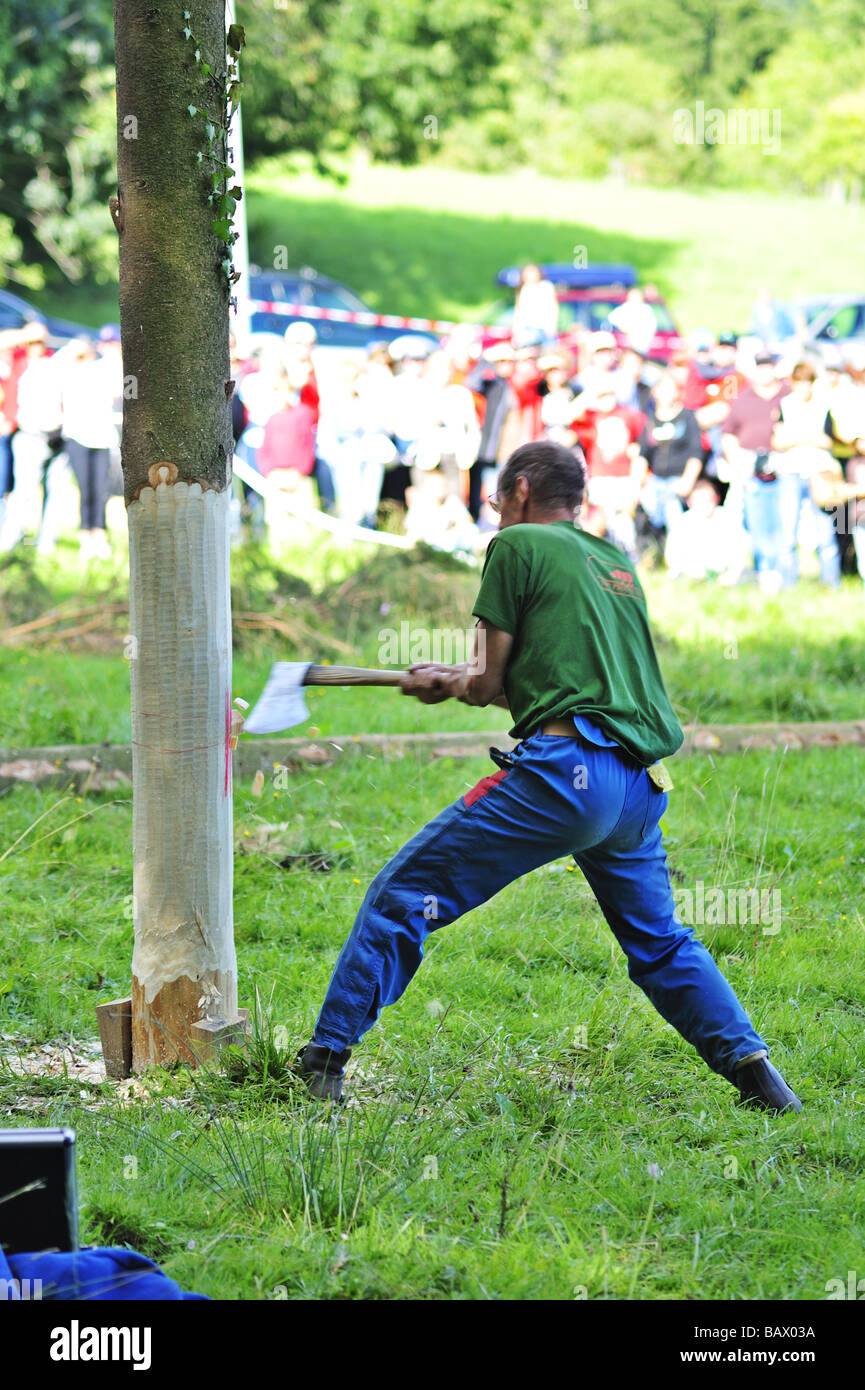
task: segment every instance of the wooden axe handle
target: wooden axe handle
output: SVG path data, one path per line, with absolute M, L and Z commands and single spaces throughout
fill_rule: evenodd
M 401 684 L 404 672 L 396 670 L 391 671 L 356 667 L 311 665 L 308 670 L 304 679 L 304 685 L 333 686 L 387 686 L 396 687 Z

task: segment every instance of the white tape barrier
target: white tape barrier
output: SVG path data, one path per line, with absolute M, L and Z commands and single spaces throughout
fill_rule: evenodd
M 306 304 L 277 301 L 250 300 L 248 302 L 250 313 L 267 313 L 313 320 L 354 323 L 370 327 L 398 328 L 441 335 L 449 334 L 458 329 L 478 332 L 489 331 L 487 327 L 479 325 L 466 325 L 454 321 L 379 314 L 372 311 L 355 311 L 326 308 Z
M 292 505 L 290 496 L 235 455 L 233 463 L 233 474 L 264 497 L 274 501 L 292 516 L 315 527 L 345 538 L 404 549 L 411 549 L 414 543 L 407 538 L 386 532 L 374 531 L 331 516 L 321 511 L 297 508 Z

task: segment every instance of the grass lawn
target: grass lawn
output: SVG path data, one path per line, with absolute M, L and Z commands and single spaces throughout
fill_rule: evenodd
M 770 1118 L 736 1109 L 733 1088 L 709 1072 L 628 981 L 624 961 L 579 872 L 563 860 L 538 871 L 435 938 L 413 987 L 368 1036 L 352 1059 L 351 1102 L 336 1118 L 308 1105 L 285 1078 L 286 1060 L 309 1034 L 336 956 L 371 876 L 420 824 L 492 769 L 487 760 L 360 755 L 299 772 L 253 799 L 248 784 L 236 787 L 235 913 L 241 1001 L 259 1012 L 250 1063 L 229 1055 L 230 1073 L 159 1073 L 126 1088 L 93 1079 L 96 1004 L 128 992 L 132 953 L 129 792 L 79 798 L 24 785 L 0 798 L 0 1124 L 71 1124 L 78 1132 L 84 1239 L 99 1244 L 126 1243 L 153 1257 L 185 1285 L 221 1298 L 824 1299 L 827 1282 L 861 1266 L 865 1177 L 863 841 L 865 837 L 865 757 L 858 747 L 677 759 L 665 828 L 675 887 L 776 892 L 772 930 L 750 920 L 698 927 L 807 1106 L 801 1117 Z M 646 583 L 664 672 L 681 718 L 722 721 L 861 717 L 861 582 L 825 594 L 812 579 L 772 601 L 749 589 L 728 593 L 650 575 Z M 254 699 L 273 659 L 326 652 L 330 660 L 377 662 L 384 629 L 466 628 L 478 573 L 430 556 L 347 552 L 325 543 L 266 566 L 254 552 L 235 557 L 234 611 L 279 615 L 290 635 L 239 630 L 234 690 Z M 36 648 L 0 647 L 5 746 L 129 739 L 123 612 L 86 637 Z M 310 714 L 322 733 L 507 727 L 505 712 L 423 707 L 390 691 L 309 691 Z M 123 569 L 93 568 L 84 585 L 64 546 L 56 563 L 19 561 L 2 573 L 2 624 L 28 621 L 63 601 L 97 613 L 124 595 Z M 319 851 L 333 869 L 279 868 L 285 856 Z
M 14 1058 L 60 1040 L 82 1055 L 94 1044 L 94 1004 L 127 992 L 131 947 L 130 802 L 121 796 L 60 802 L 56 794 L 25 787 L 4 797 L 0 882 L 0 1029 L 6 1061 L 0 1068 L 0 1123 L 73 1125 L 78 1134 L 84 1238 L 100 1244 L 127 1243 L 157 1259 L 173 1278 L 217 1298 L 646 1299 L 823 1299 L 828 1281 L 861 1264 L 865 1178 L 863 859 L 865 767 L 861 752 L 840 749 L 679 761 L 666 826 L 675 884 L 776 889 L 781 909 L 771 932 L 748 922 L 699 929 L 807 1105 L 801 1117 L 770 1118 L 736 1109 L 732 1087 L 709 1072 L 628 981 L 624 961 L 579 872 L 562 860 L 536 872 L 432 940 L 426 962 L 404 1000 L 386 1013 L 352 1058 L 351 1103 L 335 1118 L 304 1102 L 284 1077 L 285 1055 L 307 1037 L 336 956 L 370 877 L 403 839 L 490 768 L 486 761 L 349 759 L 325 770 L 301 773 L 270 803 L 236 794 L 236 927 L 242 1002 L 263 1005 L 250 1068 L 233 1058 L 234 1075 L 163 1073 L 127 1089 L 62 1071 L 20 1077 Z M 278 868 L 278 847 L 334 849 L 338 867 L 328 873 Z
M 747 331 L 756 290 L 767 284 L 778 297 L 861 289 L 861 245 L 865 223 L 864 208 L 789 195 L 665 189 L 543 177 L 525 169 L 498 175 L 451 171 L 431 163 L 410 169 L 357 162 L 342 188 L 278 159 L 259 163 L 247 176 L 250 255 L 263 266 L 272 266 L 279 246 L 289 267 L 308 264 L 347 283 L 380 311 L 431 317 L 474 318 L 501 296 L 492 279 L 501 266 L 529 259 L 571 262 L 577 246 L 585 247 L 589 262 L 633 262 L 643 278 L 661 288 L 685 332 L 699 326 Z
M 116 283 L 102 285 L 85 282 L 77 284 L 50 284 L 41 290 L 23 292 L 23 297 L 46 314 L 65 319 L 88 328 L 97 328 L 108 322 L 119 323 L 118 289 Z
M 501 295 L 492 282 L 501 266 L 529 259 L 570 262 L 579 246 L 591 262 L 632 262 L 645 280 L 659 285 L 684 331 L 699 327 L 748 329 L 756 290 L 767 284 L 779 298 L 814 293 L 862 289 L 860 252 L 865 224 L 865 208 L 821 199 L 745 192 L 672 189 L 549 178 L 521 168 L 507 174 L 476 174 L 428 164 L 413 168 L 355 162 L 344 185 L 320 178 L 288 161 L 272 158 L 247 170 L 246 186 L 251 258 L 262 265 L 310 265 L 345 282 L 382 312 L 470 320 L 483 315 Z M 94 327 L 118 317 L 116 286 L 79 285 L 34 292 L 28 296 L 44 310 Z
M 814 579 L 804 579 L 796 590 L 768 600 L 751 585 L 729 592 L 713 586 L 669 581 L 664 573 L 653 573 L 645 581 L 661 666 L 681 722 L 853 719 L 862 717 L 862 584 L 846 577 L 839 592 L 824 591 Z M 276 568 L 260 551 L 234 554 L 234 611 L 237 624 L 233 691 L 251 702 L 260 694 L 273 661 L 303 658 L 374 666 L 395 664 L 387 648 L 390 634 L 408 633 L 406 662 L 427 643 L 466 640 L 480 572 L 446 558 L 337 546 L 325 539 L 303 550 L 287 551 Z M 120 613 L 97 635 L 99 649 L 87 651 L 61 637 L 45 646 L 0 646 L 0 676 L 5 688 L 2 746 L 9 748 L 68 743 L 130 742 L 129 675 L 124 655 L 128 616 Z M 307 699 L 311 722 L 293 732 L 335 735 L 509 728 L 508 714 L 499 709 L 473 710 L 453 702 L 432 710 L 391 690 L 309 689 Z M 73 551 L 63 546 L 56 561 L 13 561 L 13 568 L 0 568 L 0 627 L 31 620 L 62 601 L 97 614 L 103 604 L 125 597 L 122 549 L 114 570 L 108 565 L 92 567 L 84 588 Z M 294 636 L 241 629 L 244 613 L 278 616 Z

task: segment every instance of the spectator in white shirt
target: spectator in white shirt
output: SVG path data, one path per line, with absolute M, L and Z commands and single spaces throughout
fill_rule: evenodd
M 374 528 L 385 468 L 396 459 L 396 450 L 377 414 L 378 401 L 374 385 L 371 393 L 368 389 L 368 375 L 359 363 L 348 359 L 342 366 L 339 379 L 323 395 L 317 438 L 317 452 L 330 468 L 335 486 L 336 513 L 341 519 L 353 524 Z
M 544 437 L 570 448 L 576 441 L 576 435 L 571 427 L 575 415 L 574 402 L 574 392 L 569 383 L 571 367 L 570 357 L 562 353 L 551 353 L 539 358 L 537 365 L 543 375 L 545 388 L 541 403 L 541 418 L 544 429 Z
M 611 311 L 608 316 L 608 321 L 615 329 L 626 337 L 627 344 L 643 356 L 649 354 L 657 329 L 657 324 L 654 311 L 646 301 L 643 289 L 635 285 L 627 293 L 625 302 Z
M 719 505 L 719 495 L 712 480 L 702 479 L 694 485 L 689 501 L 689 508 L 671 521 L 665 546 L 665 562 L 672 577 L 680 576 L 697 580 L 716 578 L 724 585 L 736 584 L 745 566 L 747 555 L 746 536 L 738 518 Z
M 538 264 L 529 263 L 523 269 L 515 301 L 512 332 L 515 347 L 534 342 L 549 342 L 555 339 L 557 334 L 559 309 L 554 285 L 544 277 Z
M 61 368 L 63 423 L 63 435 L 67 457 L 78 484 L 81 500 L 79 543 L 81 559 L 110 558 L 111 552 L 106 533 L 106 506 L 108 491 L 110 452 L 117 445 L 116 402 L 118 381 L 116 359 L 112 356 L 98 355 L 92 343 L 81 339 Z
M 0 552 L 10 550 L 21 541 L 27 532 L 38 535 L 38 548 L 41 554 L 53 552 L 60 521 L 57 493 L 67 464 L 61 441 L 62 408 L 59 375 L 55 357 L 49 353 L 46 342 L 47 332 L 42 325 L 34 325 L 33 336 L 27 348 L 27 365 L 18 382 L 17 414 L 18 429 L 13 439 L 14 485 L 8 498 L 0 536 Z
M 814 503 L 812 492 L 812 481 L 815 475 L 830 467 L 832 441 L 828 431 L 826 395 L 815 391 L 816 371 L 809 362 L 799 362 L 791 373 L 791 391 L 780 400 L 778 421 L 773 431 L 771 463 L 779 483 L 780 528 L 780 572 L 785 586 L 791 586 L 798 579 L 798 550 L 800 521 L 805 514 L 811 522 L 818 557 L 822 582 L 831 588 L 840 585 L 840 555 L 832 516 Z

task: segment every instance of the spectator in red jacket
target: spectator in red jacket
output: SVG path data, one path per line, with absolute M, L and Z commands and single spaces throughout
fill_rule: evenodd
M 646 416 L 639 410 L 619 404 L 612 386 L 600 388 L 574 425 L 587 462 L 587 498 L 590 506 L 598 508 L 603 516 L 607 538 L 622 549 L 634 564 L 637 559 L 635 516 L 641 480 L 639 442 L 646 424 Z
M 315 425 L 312 408 L 299 400 L 287 402 L 284 408 L 274 413 L 264 427 L 264 437 L 257 456 L 257 467 L 262 476 L 273 478 L 273 474 L 279 474 L 277 481 L 281 487 L 293 492 L 297 490 L 299 478 L 313 475 L 315 460 Z M 282 474 L 292 475 L 283 479 Z
M 536 348 L 527 348 L 518 351 L 514 372 L 511 381 L 511 388 L 516 399 L 516 436 L 521 444 L 531 442 L 541 437 L 543 431 L 541 386 L 544 378 L 538 367 L 538 353 Z
M 17 429 L 12 440 L 14 485 L 6 501 L 0 527 L 0 552 L 12 549 L 27 532 L 37 532 L 39 553 L 52 553 L 62 518 L 62 500 L 60 488 L 67 466 L 62 447 L 62 406 L 59 370 L 55 356 L 47 347 L 47 331 L 42 324 L 30 324 L 23 329 L 26 357 L 25 365 L 18 378 L 15 408 Z
M 257 454 L 257 469 L 277 491 L 269 493 L 265 505 L 265 518 L 272 545 L 303 536 L 303 530 L 293 518 L 294 514 L 315 510 L 317 501 L 312 476 L 315 464 L 315 426 L 312 408 L 301 402 L 297 393 L 293 399 L 287 400 L 285 406 L 271 416 L 264 428 L 264 437 Z
M 29 344 L 40 341 L 45 332 L 41 324 L 33 323 L 20 328 L 0 331 L 0 527 L 5 509 L 5 502 L 14 485 L 13 451 L 12 442 L 18 426 L 18 383 L 28 364 L 30 355 Z
M 286 372 L 295 388 L 299 390 L 300 402 L 309 407 L 313 415 L 313 424 L 317 426 L 320 407 L 320 396 L 312 354 L 318 336 L 312 324 L 301 321 L 289 324 L 284 334 L 283 360 Z
M 271 382 L 273 410 L 267 415 L 255 462 L 256 469 L 273 485 L 265 505 L 265 516 L 272 544 L 292 539 L 299 534 L 297 523 L 291 520 L 293 512 L 315 510 L 317 501 L 312 479 L 316 463 L 315 448 L 318 396 L 311 356 L 311 348 L 315 331 L 310 324 L 290 324 L 278 369 Z M 315 404 L 311 403 L 313 391 Z
M 317 341 L 317 334 L 313 325 L 304 321 L 289 324 L 284 334 L 283 357 L 286 371 L 293 385 L 299 390 L 299 402 L 311 410 L 313 419 L 313 428 L 317 427 L 320 413 L 320 395 L 313 358 L 313 349 Z M 335 510 L 336 498 L 335 484 L 332 471 L 327 462 L 316 454 L 314 459 L 313 476 L 320 506 L 328 512 Z

